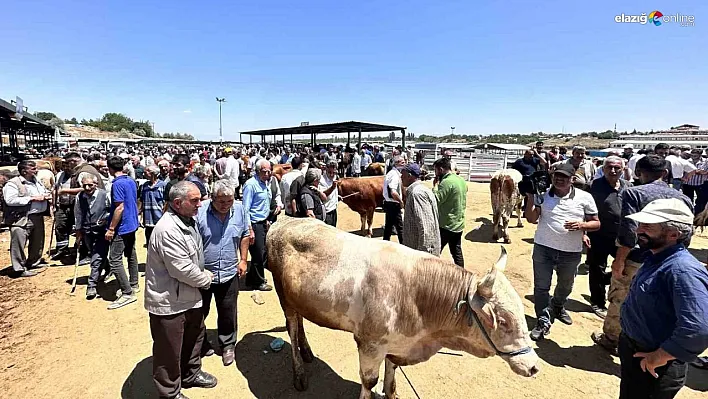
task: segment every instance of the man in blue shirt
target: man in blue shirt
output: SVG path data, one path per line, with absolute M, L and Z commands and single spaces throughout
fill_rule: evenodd
M 110 243 L 108 259 L 112 273 L 116 276 L 121 290 L 121 295 L 108 306 L 108 310 L 120 308 L 137 300 L 134 294 L 139 291 L 138 278 L 138 264 L 135 246 L 135 233 L 138 227 L 137 184 L 133 179 L 122 172 L 125 160 L 118 156 L 114 156 L 108 159 L 107 164 L 110 172 L 114 177 L 111 187 L 111 208 L 107 219 L 110 223 L 104 238 Z M 129 280 L 126 274 L 122 257 L 128 258 Z
M 259 159 L 254 166 L 254 176 L 244 184 L 243 193 L 243 208 L 250 226 L 251 248 L 250 246 L 251 266 L 247 273 L 245 284 L 250 290 L 269 291 L 273 288 L 267 284 L 264 274 L 264 270 L 267 263 L 267 254 L 265 244 L 271 200 L 272 196 L 269 183 L 271 178 L 272 168 L 270 162 L 264 159 Z
M 654 200 L 664 198 L 677 198 L 684 202 L 688 207 L 692 207 L 691 201 L 684 195 L 668 186 L 663 180 L 667 173 L 667 162 L 659 156 L 653 155 L 647 155 L 639 160 L 636 164 L 635 172 L 639 179 L 640 185 L 623 190 L 621 194 L 621 211 L 616 240 L 617 248 L 612 265 L 612 274 L 608 296 L 608 304 L 602 332 L 593 332 L 591 336 L 594 342 L 616 355 L 618 342 L 621 330 L 620 319 L 620 310 L 629 290 L 632 279 L 649 251 L 638 247 L 637 222 L 625 216 L 638 212 Z
M 708 270 L 688 252 L 683 243 L 689 239 L 693 231 L 693 212 L 681 199 L 655 199 L 640 211 L 627 217 L 639 223 L 636 231 L 640 248 L 651 251 L 635 275 L 621 311 L 621 333 L 618 347 L 621 364 L 620 398 L 673 398 L 684 385 L 688 365 L 708 347 Z
M 202 289 L 202 309 L 205 320 L 209 313 L 212 294 L 216 302 L 218 342 L 222 352 L 222 360 L 225 367 L 232 364 L 235 358 L 235 348 L 237 333 L 237 303 L 239 288 L 239 278 L 245 276 L 247 269 L 247 255 L 250 243 L 248 225 L 246 224 L 244 210 L 240 202 L 234 203 L 234 188 L 228 180 L 219 180 L 214 184 L 213 199 L 204 201 L 197 215 L 197 225 L 203 241 L 205 269 L 213 273 L 212 284 L 206 289 Z M 214 352 L 209 342 L 205 338 L 202 348 L 202 355 L 209 355 Z M 242 258 L 237 257 L 237 247 Z

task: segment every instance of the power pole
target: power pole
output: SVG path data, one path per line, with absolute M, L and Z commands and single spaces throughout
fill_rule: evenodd
M 227 101 L 223 98 L 216 97 L 216 101 L 219 102 L 219 126 L 220 138 L 220 142 L 223 146 L 223 140 L 222 121 L 222 103 Z

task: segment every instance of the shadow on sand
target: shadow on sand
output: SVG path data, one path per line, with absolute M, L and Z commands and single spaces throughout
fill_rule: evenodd
M 592 313 L 592 309 L 590 305 L 586 303 L 581 302 L 571 298 L 568 298 L 565 305 L 565 309 L 571 312 L 580 313 Z M 529 294 L 524 296 L 525 299 L 534 304 L 534 296 L 531 294 Z
M 469 241 L 473 242 L 488 243 L 492 243 L 493 228 L 492 221 L 489 219 L 484 217 L 480 217 L 476 219 L 475 218 L 475 222 L 482 223 L 466 234 L 464 238 Z
M 158 394 L 152 379 L 152 356 L 151 356 L 138 362 L 124 383 L 121 389 L 121 399 L 154 399 L 158 398 Z
M 306 374 L 309 378 L 309 388 L 303 392 L 296 391 L 293 385 L 292 366 L 292 350 L 290 344 L 286 342 L 281 351 L 276 353 L 269 350 L 269 344 L 277 337 L 257 332 L 245 335 L 236 347 L 236 366 L 248 382 L 249 388 L 254 397 L 261 398 L 282 398 L 286 397 L 309 398 L 346 398 L 357 397 L 360 391 L 360 383 L 346 380 L 341 377 L 323 361 L 316 357 L 311 364 L 305 364 Z
M 383 228 L 379 227 L 380 228 L 373 228 L 372 231 L 372 238 L 379 238 L 383 237 Z M 358 230 L 352 230 L 348 232 L 350 233 L 361 236 L 361 230 L 357 229 Z M 391 235 L 396 235 L 395 228 L 393 234 Z

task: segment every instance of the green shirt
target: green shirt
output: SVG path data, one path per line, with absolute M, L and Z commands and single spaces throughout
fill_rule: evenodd
M 432 189 L 437 199 L 439 214 L 439 228 L 453 232 L 460 232 L 464 230 L 464 219 L 465 215 L 467 187 L 465 180 L 454 173 L 448 172 L 441 180 L 437 186 Z

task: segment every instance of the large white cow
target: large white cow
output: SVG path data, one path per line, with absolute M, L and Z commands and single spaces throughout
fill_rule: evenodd
M 494 230 L 492 239 L 495 241 L 499 239 L 499 230 L 501 226 L 501 236 L 506 244 L 511 242 L 508 232 L 508 223 L 515 209 L 517 212 L 517 227 L 522 227 L 523 225 L 521 220 L 523 196 L 519 192 L 518 184 L 522 181 L 522 177 L 521 173 L 513 169 L 503 169 L 498 171 L 493 175 L 490 183 L 490 187 L 493 216 L 493 222 Z
M 359 399 L 369 399 L 378 380 L 380 364 L 385 361 L 384 391 L 387 398 L 395 398 L 395 367 L 416 364 L 427 360 L 444 347 L 469 353 L 478 357 L 499 355 L 507 361 L 514 372 L 523 376 L 534 376 L 538 371 L 538 357 L 530 346 L 522 301 L 502 272 L 506 262 L 505 250 L 495 266 L 483 277 L 456 266 L 449 261 L 387 241 L 368 239 L 347 233 L 310 218 L 283 218 L 271 227 L 267 235 L 269 266 L 285 317 L 292 348 L 295 389 L 302 390 L 308 388 L 303 362 L 312 362 L 313 355 L 303 329 L 303 317 L 321 326 L 352 332 L 358 347 L 362 387 Z

